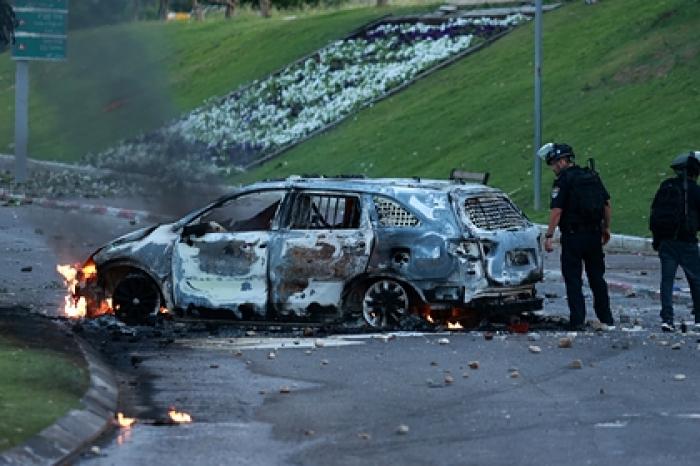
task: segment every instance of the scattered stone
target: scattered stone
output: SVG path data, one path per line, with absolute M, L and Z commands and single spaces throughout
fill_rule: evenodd
M 687 380 L 685 379 L 687 378 L 685 374 L 680 373 L 675 375 L 674 376 L 674 380 L 679 381 Z
M 276 353 L 273 351 L 268 354 L 268 358 L 269 360 L 273 360 L 276 359 Z
M 474 370 L 479 369 L 480 365 L 478 361 L 470 361 L 468 364 L 469 367 Z
M 433 366 L 438 366 L 439 364 L 435 361 L 431 361 L 430 365 Z
M 99 456 L 103 455 L 102 454 L 100 447 L 93 445 L 90 449 L 90 452 L 94 455 Z
M 450 343 L 449 339 L 445 338 L 440 338 L 438 341 L 439 344 L 442 345 L 446 345 Z
M 304 429 L 304 435 L 309 436 L 311 436 L 315 435 L 315 431 L 310 429 L 306 429 L 305 431 Z
M 463 378 L 467 378 L 469 377 L 469 373 L 465 372 L 463 372 L 462 376 Z M 698 349 L 700 350 L 700 345 Z
M 316 339 L 314 343 L 315 347 L 316 347 L 320 348 L 325 346 L 325 341 L 321 339 Z
M 519 378 L 520 376 L 520 375 L 519 371 L 516 370 L 511 372 L 510 375 L 511 378 Z
M 544 296 L 546 297 L 544 298 L 553 299 L 557 298 L 560 296 L 556 293 L 552 292 L 545 292 Z
M 260 391 L 259 389 L 259 393 L 260 395 L 264 395 L 266 394 L 266 390 L 262 389 Z
M 454 378 L 449 374 L 447 374 L 444 376 L 444 380 L 445 384 L 451 384 L 454 382 Z
M 405 434 L 409 433 L 410 429 L 409 426 L 403 424 L 398 426 L 396 432 L 401 435 L 405 435 Z
M 289 394 L 291 391 L 290 387 L 286 386 L 282 386 L 281 388 L 280 386 L 279 392 L 282 394 Z
M 309 349 L 310 350 L 305 350 L 304 354 L 309 355 L 310 355 L 314 352 L 313 351 Z
M 494 333 L 492 332 L 484 332 L 484 339 L 488 341 L 489 341 L 493 340 L 494 336 Z
M 558 344 L 559 348 L 571 348 L 573 344 L 573 342 L 571 338 L 567 337 L 563 337 L 559 339 L 559 343 Z
M 215 369 L 219 368 L 219 365 L 217 364 L 210 364 L 210 366 L 209 367 L 213 369 Z
M 579 359 L 574 359 L 569 365 L 569 367 L 573 369 L 581 369 L 583 368 L 583 364 L 581 360 Z
M 31 266 L 26 266 L 21 268 L 21 272 L 31 272 L 33 269 L 33 267 Z
M 658 342 L 659 346 L 669 346 L 669 342 L 664 340 L 665 341 L 660 341 Z
M 245 335 L 250 337 L 251 336 L 255 336 L 257 333 L 253 330 L 249 330 L 245 332 Z
M 321 365 L 328 365 L 329 363 L 330 362 L 326 359 L 322 359 L 320 362 Z
M 600 388 L 599 393 L 601 394 L 599 395 L 604 395 L 605 393 L 605 392 L 604 388 Z
M 677 350 L 681 349 L 681 345 L 682 346 L 680 342 L 674 343 L 676 344 L 671 345 L 671 349 L 673 350 Z
M 236 357 L 241 357 L 243 354 L 243 352 L 239 350 L 236 350 L 233 355 Z
M 530 345 L 528 348 L 531 353 L 541 353 L 542 350 L 541 347 L 540 347 L 536 345 Z
M 357 434 L 360 439 L 367 440 L 371 439 L 371 435 L 369 433 L 365 432 L 361 432 Z

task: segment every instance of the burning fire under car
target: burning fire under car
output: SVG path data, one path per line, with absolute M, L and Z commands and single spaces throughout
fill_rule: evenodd
M 543 278 L 543 265 L 539 231 L 501 190 L 460 178 L 445 180 L 290 177 L 284 180 L 255 183 L 216 200 L 174 222 L 140 229 L 110 242 L 93 253 L 82 266 L 58 266 L 69 290 L 64 311 L 67 317 L 97 317 L 109 313 L 128 323 L 146 322 L 163 315 L 212 317 L 262 321 L 355 322 L 374 328 L 389 328 L 411 315 L 458 330 L 475 325 L 483 316 L 516 315 L 542 308 L 542 299 L 536 295 L 535 284 Z

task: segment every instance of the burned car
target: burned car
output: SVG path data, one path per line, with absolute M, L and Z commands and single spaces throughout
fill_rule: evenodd
M 89 317 L 110 308 L 119 318 L 129 321 L 145 320 L 162 312 L 178 315 L 226 315 L 237 319 L 335 321 L 362 319 L 369 326 L 380 328 L 398 323 L 404 316 L 417 315 L 430 320 L 457 322 L 472 314 L 519 313 L 542 308 L 542 299 L 536 295 L 535 284 L 543 278 L 543 263 L 539 231 L 500 189 L 459 179 L 442 180 L 303 177 L 293 176 L 283 180 L 258 182 L 233 192 L 175 222 L 138 230 L 103 246 L 90 257 L 84 268 L 94 272 L 81 278 L 76 294 L 86 298 Z

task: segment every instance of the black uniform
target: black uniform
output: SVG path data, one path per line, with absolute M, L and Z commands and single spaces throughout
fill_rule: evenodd
M 591 183 L 585 184 L 580 180 L 589 179 L 591 172 L 575 165 L 562 170 L 554 181 L 550 208 L 562 208 L 562 213 L 559 223 L 561 235 L 561 268 L 566 287 L 570 316 L 570 323 L 573 328 L 584 324 L 586 311 L 582 288 L 582 271 L 584 263 L 590 287 L 593 294 L 595 314 L 602 323 L 613 325 L 613 319 L 610 309 L 608 290 L 604 277 L 605 267 L 602 245 L 603 219 L 603 210 L 592 217 L 588 211 L 584 212 L 580 199 L 589 198 L 591 193 L 581 191 L 592 189 L 598 191 L 594 195 L 600 198 L 600 210 L 611 197 L 596 174 L 597 185 L 591 187 Z

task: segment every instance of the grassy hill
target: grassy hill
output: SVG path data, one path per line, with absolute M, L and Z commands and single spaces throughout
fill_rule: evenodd
M 669 174 L 669 161 L 682 151 L 700 147 L 700 2 L 685 0 L 604 0 L 592 6 L 577 0 L 544 17 L 543 139 L 567 142 L 576 149 L 580 163 L 593 156 L 613 198 L 614 214 L 613 231 L 646 235 L 648 206 L 659 181 Z M 327 133 L 297 147 L 264 166 L 234 181 L 247 181 L 296 173 L 360 173 L 372 176 L 401 176 L 446 177 L 453 166 L 492 172 L 491 184 L 504 188 L 536 220 L 545 220 L 547 212 L 532 212 L 533 94 L 533 23 L 516 30 L 487 49 L 430 76 L 389 99 L 363 111 Z M 542 199 L 547 204 L 552 175 L 545 166 Z
M 388 13 L 414 11 L 416 7 L 399 7 L 301 12 L 264 19 L 252 14 L 238 16 L 233 21 L 211 20 L 204 22 L 140 22 L 71 32 L 68 47 L 68 61 L 58 63 L 36 62 L 30 66 L 30 157 L 74 162 L 88 151 L 99 151 L 124 138 L 159 127 L 172 118 L 201 104 L 205 99 L 226 94 L 251 81 L 262 77 L 368 22 Z M 12 153 L 14 104 L 14 65 L 8 52 L 0 56 L 0 108 L 4 117 L 0 119 L 0 153 Z

